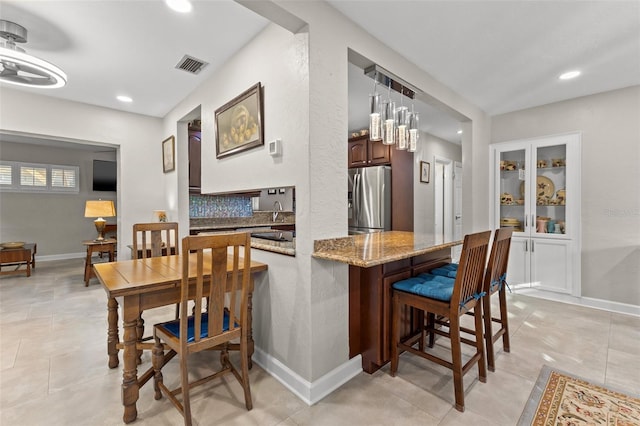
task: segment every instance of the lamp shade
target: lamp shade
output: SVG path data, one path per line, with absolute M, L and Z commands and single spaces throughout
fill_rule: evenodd
M 116 216 L 116 213 L 113 201 L 107 200 L 87 200 L 85 207 L 85 217 L 112 217 Z

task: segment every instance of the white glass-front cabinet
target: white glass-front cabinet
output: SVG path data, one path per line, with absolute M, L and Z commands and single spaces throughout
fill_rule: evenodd
M 539 289 L 579 295 L 580 248 L 580 133 L 569 134 L 491 144 L 493 201 L 492 206 L 493 228 L 510 227 L 514 230 L 508 269 L 508 282 L 512 285 L 528 285 Z

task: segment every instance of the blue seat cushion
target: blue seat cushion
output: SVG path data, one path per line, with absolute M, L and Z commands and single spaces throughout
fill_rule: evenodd
M 455 278 L 457 273 L 458 268 L 458 264 L 454 263 L 451 263 L 434 269 L 430 271 L 431 274 L 438 275 L 446 277 Z
M 179 338 L 180 336 L 180 320 L 175 320 L 163 324 L 164 327 L 172 334 Z M 188 334 L 187 342 L 191 343 L 195 341 L 194 316 L 189 316 L 188 321 L 187 336 Z M 201 317 L 202 324 L 201 327 L 201 333 L 200 338 L 204 338 L 208 337 L 208 313 L 203 313 Z M 223 321 L 223 331 L 229 331 L 229 317 L 227 312 L 225 310 Z
M 452 296 L 455 279 L 454 279 L 427 273 L 423 273 L 415 277 L 399 281 L 393 284 L 394 289 L 442 301 L 450 301 Z

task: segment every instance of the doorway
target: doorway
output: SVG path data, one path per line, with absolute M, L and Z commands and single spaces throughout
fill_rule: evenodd
M 453 174 L 454 163 L 452 160 L 444 157 L 434 156 L 434 234 L 436 242 L 440 242 L 453 239 L 454 235 L 454 195 Z M 460 224 L 462 222 L 460 217 Z

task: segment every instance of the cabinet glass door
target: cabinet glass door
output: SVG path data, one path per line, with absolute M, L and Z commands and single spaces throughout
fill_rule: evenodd
M 545 234 L 558 234 L 558 236 L 567 232 L 566 213 L 566 186 L 567 182 L 566 175 L 566 144 L 538 147 L 536 151 L 535 165 L 536 169 L 535 196 L 535 222 L 534 231 L 537 236 L 541 236 Z
M 526 159 L 526 149 L 521 150 L 503 151 L 499 153 L 500 182 L 499 199 L 499 206 L 500 228 L 507 227 L 512 228 L 514 232 L 525 232 L 525 198 L 524 189 L 526 185 L 525 163 Z

